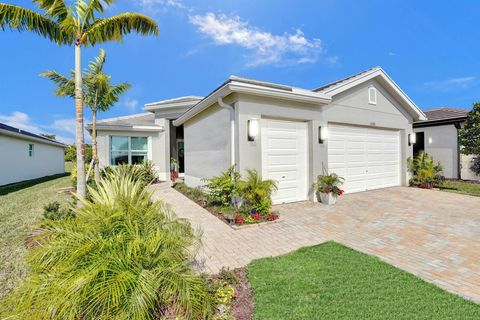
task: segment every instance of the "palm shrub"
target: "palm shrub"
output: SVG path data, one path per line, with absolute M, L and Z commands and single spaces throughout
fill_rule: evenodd
M 407 160 L 408 169 L 412 176 L 410 180 L 410 185 L 418 186 L 424 188 L 431 188 L 439 183 L 442 177 L 441 176 L 442 166 L 438 163 L 434 162 L 433 157 L 429 154 L 423 151 L 421 151 L 415 158 L 409 157 Z
M 208 203 L 212 205 L 227 206 L 231 206 L 232 197 L 236 195 L 238 191 L 237 188 L 238 181 L 240 178 L 240 174 L 235 171 L 235 164 L 225 171 L 218 176 L 208 179 L 204 179 L 205 184 L 204 187 L 206 188 L 208 195 Z
M 165 203 L 152 200 L 152 195 L 130 172 L 118 167 L 101 180 L 95 189 L 90 189 L 91 201 L 78 197 L 84 206 L 75 210 L 76 218 L 54 221 L 46 227 L 46 233 L 38 240 L 40 244 L 30 251 L 27 261 L 30 272 L 19 289 L 14 292 L 3 309 L 22 319 L 153 319 L 165 316 L 186 319 L 208 319 L 212 317 L 213 299 L 208 292 L 208 286 L 204 279 L 193 271 L 191 263 L 200 239 L 199 232 L 195 231 L 186 220 L 178 219 Z
M 115 166 L 105 167 L 103 170 L 103 175 L 107 177 L 112 174 L 127 175 L 132 175 L 133 179 L 140 182 L 143 187 L 145 187 L 154 182 L 157 181 L 158 177 L 157 172 L 154 165 L 152 161 L 145 160 L 139 165 L 130 164 L 126 164 Z
M 272 206 L 271 196 L 273 191 L 277 190 L 277 183 L 273 180 L 263 180 L 260 174 L 254 169 L 247 169 L 247 176 L 245 180 L 239 180 L 238 185 L 239 195 L 247 201 L 251 208 L 262 214 L 268 214 Z

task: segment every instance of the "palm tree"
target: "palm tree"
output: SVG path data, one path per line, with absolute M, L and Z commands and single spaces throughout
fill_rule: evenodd
M 31 31 L 51 40 L 60 45 L 73 45 L 75 49 L 75 99 L 76 121 L 77 169 L 78 174 L 77 185 L 77 193 L 82 196 L 86 195 L 84 152 L 83 146 L 84 140 L 83 105 L 81 61 L 81 47 L 87 47 L 110 41 L 121 41 L 124 35 L 134 32 L 144 35 L 158 35 L 159 31 L 156 22 L 147 16 L 137 13 L 128 12 L 105 18 L 99 18 L 98 15 L 105 13 L 105 8 L 115 2 L 115 0 L 77 0 L 70 4 L 65 0 L 32 0 L 43 13 L 10 4 L 0 3 L 0 29 L 8 28 L 20 31 Z
M 106 60 L 106 52 L 101 48 L 99 56 L 95 58 L 95 61 L 91 61 L 89 65 L 89 69 L 83 73 L 83 81 L 84 101 L 85 105 L 91 109 L 93 114 L 92 127 L 92 157 L 94 162 L 95 180 L 98 182 L 100 178 L 100 174 L 98 157 L 96 131 L 96 120 L 98 111 L 104 112 L 110 109 L 113 105 L 119 101 L 120 96 L 126 92 L 132 86 L 128 83 L 123 83 L 114 85 L 110 84 L 111 76 L 105 74 L 103 71 Z M 62 75 L 55 71 L 48 71 L 40 75 L 48 78 L 54 82 L 58 87 L 54 92 L 60 96 L 64 96 L 75 97 L 75 86 L 74 71 L 69 78 Z

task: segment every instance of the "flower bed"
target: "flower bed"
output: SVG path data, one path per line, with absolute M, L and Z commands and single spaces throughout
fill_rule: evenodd
M 173 188 L 180 192 L 190 199 L 198 204 L 217 217 L 221 220 L 230 225 L 234 225 L 238 226 L 256 224 L 274 221 L 279 219 L 279 214 L 273 211 L 266 214 L 263 214 L 254 209 L 249 209 L 248 206 L 242 206 L 239 208 L 232 206 L 217 206 L 209 204 L 207 194 L 199 188 L 192 188 L 187 186 L 183 183 L 174 183 Z

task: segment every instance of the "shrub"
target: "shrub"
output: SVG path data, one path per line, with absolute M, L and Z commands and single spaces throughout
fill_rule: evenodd
M 478 155 L 473 158 L 471 163 L 470 168 L 475 174 L 480 175 L 480 155 Z
M 237 188 L 237 184 L 240 177 L 239 173 L 235 171 L 235 166 L 231 166 L 230 168 L 223 172 L 218 176 L 208 179 L 204 179 L 205 185 L 204 187 L 207 189 L 208 197 L 208 203 L 212 205 L 230 206 L 232 199 L 232 197 L 236 195 L 238 191 Z
M 43 216 L 45 219 L 54 221 L 59 220 L 66 219 L 70 219 L 75 217 L 75 215 L 74 211 L 70 208 L 61 208 L 61 206 L 59 202 L 55 201 L 49 203 L 43 207 L 44 211 Z
M 144 161 L 139 165 L 134 165 L 124 164 L 122 165 L 105 167 L 103 170 L 103 177 L 107 176 L 110 174 L 127 175 L 131 175 L 134 180 L 140 182 L 143 187 L 145 187 L 150 184 L 157 181 L 158 177 L 157 173 L 153 164 L 151 161 Z
M 246 180 L 240 180 L 238 183 L 238 187 L 240 196 L 244 198 L 251 207 L 254 210 L 262 214 L 268 214 L 272 206 L 272 202 L 271 197 L 273 191 L 277 190 L 277 183 L 272 180 L 263 180 L 260 174 L 254 169 L 248 169 L 247 172 L 247 176 Z
M 230 268 L 226 267 L 222 267 L 217 277 L 220 280 L 226 281 L 227 283 L 232 284 L 238 284 L 240 281 L 234 271 L 230 270 Z
M 77 170 L 76 163 L 74 162 L 71 169 L 70 176 L 71 185 L 74 187 L 76 187 L 77 181 Z M 94 183 L 94 171 L 93 166 L 91 170 L 89 176 L 88 183 Z M 89 164 L 87 164 L 85 170 L 85 174 L 87 174 Z
M 344 183 L 345 179 L 334 173 L 329 173 L 324 169 L 324 174 L 318 176 L 316 181 L 313 186 L 318 193 L 331 193 L 337 196 L 342 195 L 344 191 L 339 187 Z
M 410 185 L 418 186 L 424 188 L 431 188 L 436 185 L 440 182 L 442 178 L 440 174 L 442 170 L 440 163 L 435 163 L 432 156 L 422 150 L 418 155 L 414 158 L 409 157 L 407 160 L 408 168 L 412 176 L 410 180 Z
M 191 264 L 200 236 L 186 220 L 178 219 L 167 205 L 161 201 L 153 202 L 150 193 L 128 172 L 113 172 L 100 181 L 97 190 L 90 189 L 92 201 L 79 198 L 84 207 L 76 209 L 77 218 L 55 221 L 48 226 L 48 239 L 30 251 L 28 261 L 29 274 L 19 289 L 13 293 L 9 300 L 8 309 L 20 319 L 152 319 L 160 317 L 190 319 L 211 319 L 215 305 L 214 298 L 209 292 L 208 283 L 193 271 Z

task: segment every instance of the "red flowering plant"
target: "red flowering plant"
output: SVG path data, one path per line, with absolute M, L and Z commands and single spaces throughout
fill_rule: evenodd
M 344 182 L 346 180 L 335 173 L 331 173 L 325 172 L 325 175 L 319 175 L 315 184 L 314 182 L 314 187 L 318 193 L 332 193 L 333 195 L 340 196 L 344 193 L 344 190 L 340 189 L 340 187 Z
M 255 213 L 250 216 L 255 220 L 258 221 L 262 220 L 262 215 L 259 213 Z
M 278 215 L 276 213 L 272 212 L 268 214 L 266 218 L 269 221 L 273 221 L 278 219 Z
M 243 225 L 245 223 L 245 219 L 240 215 L 237 215 L 235 218 L 235 223 L 239 225 Z

